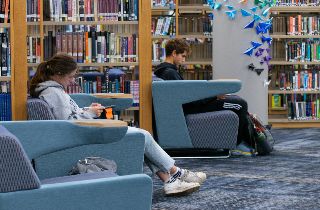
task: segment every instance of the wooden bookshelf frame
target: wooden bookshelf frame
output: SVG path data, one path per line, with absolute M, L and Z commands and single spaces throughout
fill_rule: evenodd
M 283 107 L 276 109 L 271 107 L 271 98 L 272 94 L 283 94 L 287 95 L 298 94 L 320 94 L 320 90 L 276 90 L 268 89 L 269 106 L 268 110 L 269 114 L 269 123 L 275 128 L 299 128 L 316 127 L 320 127 L 320 120 L 289 120 L 285 118 L 286 117 L 287 109 Z M 320 6 L 277 6 L 270 9 L 272 16 L 288 16 L 293 14 L 320 13 Z M 320 35 L 296 35 L 276 34 L 269 34 L 274 39 L 316 39 L 320 38 Z M 269 64 L 278 66 L 305 65 L 320 65 L 320 62 L 313 61 L 311 62 L 298 62 L 300 61 L 293 62 L 277 60 L 271 60 Z M 273 116 L 286 116 L 284 118 L 270 117 Z
M 275 6 L 270 9 L 271 12 L 276 12 L 281 13 L 285 12 L 286 13 L 309 13 L 313 12 L 318 13 L 320 12 L 320 6 Z
M 26 41 L 20 41 L 22 40 L 26 40 L 27 31 L 26 18 L 26 0 L 10 0 L 10 22 L 11 20 L 10 29 L 10 34 L 11 56 L 11 87 L 12 109 L 12 120 L 25 120 L 27 117 L 26 112 L 27 90 L 27 78 L 28 80 L 27 71 L 27 50 Z

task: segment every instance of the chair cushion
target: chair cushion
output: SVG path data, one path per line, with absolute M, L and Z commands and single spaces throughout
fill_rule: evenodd
M 195 148 L 220 149 L 234 149 L 236 146 L 237 137 L 239 120 L 237 115 L 231 111 L 225 110 L 223 111 L 208 112 L 204 113 L 192 114 L 186 116 L 186 121 L 192 143 Z
M 31 163 L 17 137 L 16 137 L 5 128 L 0 125 L 0 185 L 0 192 L 8 192 L 22 190 L 34 189 L 40 187 L 40 182 L 32 167 Z
M 119 176 L 115 173 L 107 170 L 107 171 L 98 172 L 92 173 L 87 173 L 75 175 L 69 176 L 56 177 L 42 180 L 41 183 L 42 184 L 49 184 L 60 183 L 76 181 L 91 180 L 93 179 L 106 178 Z

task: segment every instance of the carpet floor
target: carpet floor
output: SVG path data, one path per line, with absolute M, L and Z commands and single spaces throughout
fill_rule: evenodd
M 289 210 L 296 209 L 320 209 L 320 129 L 311 128 L 309 129 L 272 129 L 272 134 L 276 140 L 275 149 L 272 155 L 267 156 L 247 157 L 234 157 L 226 159 L 176 159 L 176 165 L 195 171 L 202 171 L 206 173 L 208 178 L 198 191 L 186 196 L 174 197 L 166 197 L 163 192 L 163 185 L 156 176 L 153 178 L 154 182 L 153 204 L 152 210 L 179 209 L 183 210 L 208 209 L 276 209 L 274 210 L 283 209 Z

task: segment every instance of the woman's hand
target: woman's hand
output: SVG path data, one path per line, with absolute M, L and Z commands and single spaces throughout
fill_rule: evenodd
M 92 103 L 89 108 L 90 111 L 96 114 L 97 117 L 99 117 L 103 111 L 104 108 L 101 104 L 97 103 Z

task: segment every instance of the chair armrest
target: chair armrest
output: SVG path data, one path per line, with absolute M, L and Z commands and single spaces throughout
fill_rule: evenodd
M 189 80 L 170 80 L 166 81 L 156 81 L 152 83 L 152 92 L 155 98 L 161 97 L 168 98 L 174 98 L 176 101 L 176 103 L 184 104 L 190 102 L 219 95 L 225 94 L 234 93 L 240 90 L 241 86 L 241 81 L 239 80 Z
M 104 106 L 109 106 L 114 105 L 114 109 L 115 111 L 119 111 L 130 108 L 131 107 L 133 102 L 133 98 L 107 98 L 97 97 L 90 94 L 86 94 L 82 93 L 84 94 L 70 94 L 70 97 L 77 103 L 79 107 L 86 107 L 90 105 L 92 103 L 99 103 L 103 105 Z
M 40 189 L 0 194 L 0 209 L 12 210 L 21 209 L 39 209 L 54 210 L 58 209 L 63 210 L 84 210 L 88 209 L 92 210 L 109 209 L 125 210 L 130 209 L 148 210 L 151 209 L 152 199 L 152 181 L 150 177 L 144 174 L 137 174 L 124 176 L 72 182 L 52 184 L 42 185 Z
M 121 141 L 127 132 L 127 127 L 96 127 L 76 125 L 73 121 L 55 120 L 56 121 L 48 120 L 41 120 L 37 121 L 9 121 L 0 123 L 19 139 L 23 147 L 30 159 L 40 156 L 40 155 L 78 146 L 90 144 L 109 144 Z M 137 132 L 137 135 L 143 136 L 142 135 Z

